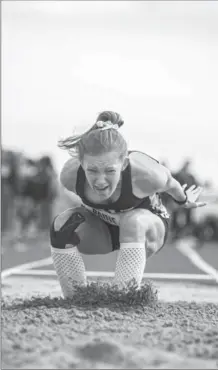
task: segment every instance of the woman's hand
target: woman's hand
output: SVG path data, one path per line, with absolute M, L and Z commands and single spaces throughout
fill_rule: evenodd
M 184 184 L 182 187 L 184 190 L 187 196 L 187 200 L 183 207 L 186 208 L 195 208 L 204 206 L 208 203 L 206 202 L 199 202 L 197 201 L 199 197 L 203 190 L 203 188 L 199 186 L 194 185 L 190 186 L 186 191 L 185 189 L 187 188 L 187 184 Z

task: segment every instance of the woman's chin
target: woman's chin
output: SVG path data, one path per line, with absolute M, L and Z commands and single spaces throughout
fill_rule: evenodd
M 98 195 L 102 198 L 100 199 L 108 200 L 110 198 L 111 194 L 109 192 L 107 193 L 101 193 Z
M 112 193 L 108 188 L 107 190 L 101 191 L 96 191 L 96 192 L 101 199 L 103 200 L 107 200 L 111 197 Z

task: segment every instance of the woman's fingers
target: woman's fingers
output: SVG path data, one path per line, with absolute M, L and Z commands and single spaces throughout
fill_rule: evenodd
M 207 203 L 205 202 L 199 202 L 198 205 L 198 207 L 203 207 L 207 205 Z
M 208 204 L 205 202 L 198 202 L 196 203 L 197 207 L 202 207 Z
M 184 207 L 187 208 L 195 208 L 202 207 L 208 204 L 205 202 L 189 202 L 191 203 L 186 203 L 188 204 Z
M 195 192 L 199 190 L 199 189 L 203 189 L 202 188 L 201 186 L 198 186 L 194 184 L 195 185 L 190 186 L 188 189 L 188 191 L 192 191 L 193 192 L 194 191 Z
M 199 186 L 195 189 L 194 188 L 194 192 L 199 192 L 200 194 L 203 190 L 203 188 Z
M 197 187 L 194 185 L 193 185 L 185 192 L 187 193 L 191 193 L 196 195 L 196 194 L 200 195 L 200 194 L 203 190 L 204 189 L 200 186 L 197 186 Z
M 196 185 L 191 185 L 188 189 L 188 191 L 193 191 L 196 187 Z

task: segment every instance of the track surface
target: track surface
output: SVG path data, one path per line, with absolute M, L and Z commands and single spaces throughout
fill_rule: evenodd
M 20 246 L 12 243 L 11 238 L 3 239 L 2 242 L 2 251 L 1 262 L 2 270 L 13 267 L 17 265 L 45 258 L 50 256 L 50 246 L 49 239 L 44 235 L 37 238 L 29 239 L 26 244 Z M 167 245 L 156 255 L 147 261 L 146 272 L 167 273 L 190 273 L 197 274 L 202 272 L 194 266 L 191 263 L 188 259 L 175 249 L 174 245 Z M 94 271 L 113 271 L 115 264 L 117 254 L 114 252 L 108 255 L 88 256 L 84 256 L 84 258 L 87 270 Z M 198 250 L 199 254 L 210 264 L 215 268 L 218 269 L 218 245 L 214 243 L 215 244 L 205 244 L 202 248 Z M 45 267 L 46 270 L 49 267 Z

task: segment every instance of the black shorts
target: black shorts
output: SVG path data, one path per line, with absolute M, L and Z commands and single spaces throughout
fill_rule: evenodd
M 118 250 L 120 249 L 119 234 L 119 226 L 113 225 L 110 224 L 105 222 L 109 230 L 111 236 L 113 251 Z M 153 211 L 153 213 L 160 217 L 163 222 L 165 227 L 165 231 L 164 242 L 160 249 L 157 251 L 159 251 L 162 249 L 166 242 L 168 236 L 170 224 L 170 218 L 166 218 L 164 217 L 160 214 Z

